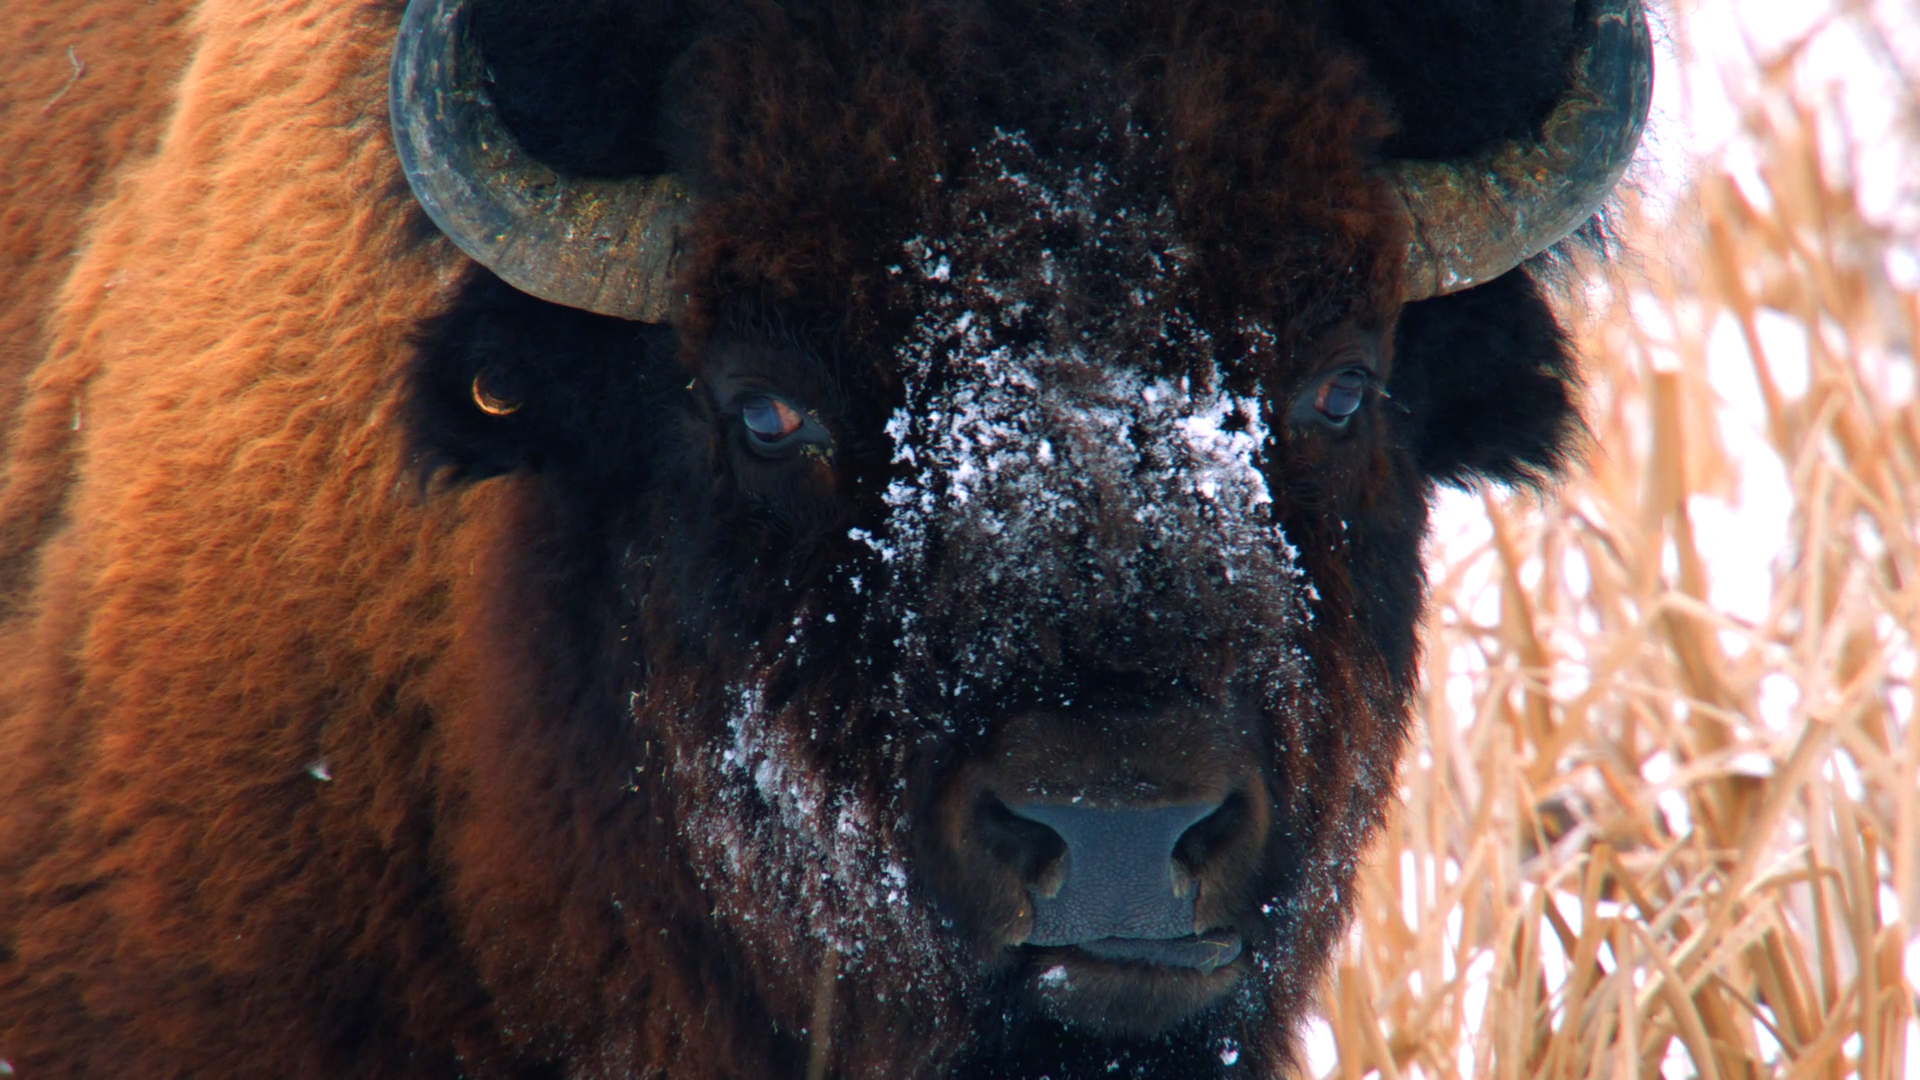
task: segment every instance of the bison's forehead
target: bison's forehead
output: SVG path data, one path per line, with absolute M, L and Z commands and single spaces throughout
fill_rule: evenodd
M 1229 353 L 1190 311 L 1191 270 L 1166 199 L 1141 197 L 1124 170 L 1103 162 L 1077 166 L 1045 161 L 1017 134 L 1001 132 L 983 149 L 978 169 L 955 185 L 953 225 L 943 235 L 912 238 L 895 273 L 918 278 L 919 311 L 899 351 L 906 398 L 888 423 L 895 473 L 886 491 L 887 519 L 882 532 L 856 531 L 892 568 L 911 600 L 950 611 L 953 590 L 992 592 L 1005 610 L 965 626 L 929 631 L 911 607 L 900 614 L 912 640 L 940 631 L 963 679 L 990 683 L 1052 627 L 1166 621 L 1199 638 L 1219 640 L 1228 630 L 1182 617 L 1200 594 L 1233 592 L 1240 612 L 1280 635 L 1305 623 L 1307 583 L 1275 518 L 1262 462 L 1269 436 L 1260 387 L 1242 396 L 1227 390 L 1224 366 L 1276 345 L 1271 328 L 1240 319 Z M 1256 662 L 1276 673 L 1292 663 L 1270 649 Z

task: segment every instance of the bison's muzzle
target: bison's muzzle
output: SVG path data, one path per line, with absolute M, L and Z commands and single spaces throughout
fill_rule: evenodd
M 1244 975 L 1246 935 L 1259 932 L 1246 917 L 1259 906 L 1261 862 L 1271 831 L 1261 765 L 1248 718 L 1233 710 L 1195 706 L 1122 714 L 1106 709 L 1022 712 L 1008 721 L 987 753 L 958 770 L 936 807 L 937 836 L 928 855 L 946 906 L 992 964 L 1009 972 L 1031 1004 L 1066 1020 L 1122 1034 L 1147 1035 L 1163 1030 L 1222 999 Z

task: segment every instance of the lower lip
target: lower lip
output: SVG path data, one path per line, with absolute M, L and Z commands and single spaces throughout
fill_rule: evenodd
M 1091 959 L 1110 963 L 1133 964 L 1175 971 L 1191 971 L 1204 975 L 1230 964 L 1241 955 L 1243 947 L 1240 936 L 1223 930 L 1207 934 L 1167 940 L 1107 938 L 1071 947 L 1078 953 Z
M 1172 943 L 1109 938 L 1097 943 L 1032 950 L 1024 981 L 1035 1005 L 1058 1018 L 1096 1030 L 1142 1037 L 1157 1034 L 1224 999 L 1248 972 L 1237 935 L 1219 935 L 1232 941 L 1222 950 L 1198 946 L 1199 938 L 1173 939 Z M 1208 957 L 1199 964 L 1194 959 L 1204 951 Z

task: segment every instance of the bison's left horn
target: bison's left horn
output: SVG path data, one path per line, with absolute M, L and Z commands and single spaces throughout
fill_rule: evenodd
M 1410 231 L 1404 273 L 1408 300 L 1456 292 L 1498 277 L 1568 236 L 1596 212 L 1627 168 L 1643 129 L 1650 102 L 1652 81 L 1651 41 L 1640 0 L 1592 0 L 1588 43 L 1573 59 L 1570 86 L 1542 125 L 1540 140 L 1507 143 L 1469 161 L 1396 163 L 1391 180 L 1405 204 Z
M 490 102 L 482 78 L 482 60 L 467 33 L 469 0 L 409 0 L 390 69 L 390 116 L 397 152 L 411 190 L 434 224 L 468 255 L 523 292 L 563 305 L 640 321 L 664 322 L 673 308 L 672 286 L 680 236 L 692 210 L 685 188 L 672 174 L 645 179 L 600 180 L 563 176 L 533 160 L 507 130 Z

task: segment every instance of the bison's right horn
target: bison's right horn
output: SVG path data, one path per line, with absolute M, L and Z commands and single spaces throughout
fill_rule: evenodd
M 409 0 L 390 69 L 390 114 L 396 149 L 413 194 L 435 225 L 467 254 L 518 289 L 545 300 L 598 313 L 649 322 L 665 322 L 674 307 L 672 287 L 680 234 L 691 214 L 691 204 L 683 185 L 672 174 L 645 179 L 596 180 L 562 176 L 531 159 L 507 130 L 487 96 L 477 47 L 467 39 L 469 0 Z
M 1649 111 L 1652 81 L 1652 46 L 1640 0 L 1591 0 L 1590 43 L 1573 58 L 1571 84 L 1543 124 L 1541 139 L 1506 143 L 1475 159 L 1447 162 L 1404 161 L 1393 167 L 1391 180 L 1405 204 L 1410 236 L 1404 269 L 1406 299 L 1413 300 L 1454 292 L 1494 279 L 1573 233 L 1597 211 L 1629 165 Z

